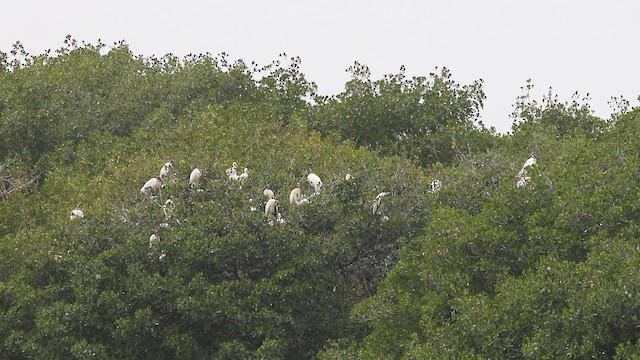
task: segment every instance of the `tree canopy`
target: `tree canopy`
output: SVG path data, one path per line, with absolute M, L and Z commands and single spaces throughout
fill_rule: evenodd
M 353 75 L 340 95 L 318 97 L 315 84 L 300 71 L 300 58 L 283 55 L 266 66 L 228 58 L 228 54 L 150 57 L 135 55 L 124 41 L 112 45 L 80 43 L 69 36 L 54 54 L 29 55 L 20 43 L 0 57 L 0 244 L 0 358 L 272 359 L 547 358 L 638 358 L 640 333 L 639 237 L 640 109 L 625 108 L 610 119 L 597 118 L 579 95 L 564 103 L 551 91 L 540 101 L 525 94 L 515 102 L 513 133 L 501 136 L 478 120 L 485 97 L 480 79 L 468 85 L 457 84 L 448 68 L 437 68 L 427 76 L 408 79 L 404 69 L 375 80 L 366 65 L 357 62 L 347 70 Z M 265 217 L 266 188 L 274 192 L 279 216 Z M 306 180 L 311 171 L 323 179 L 318 192 Z M 301 189 L 300 205 L 287 200 L 293 188 Z M 159 188 L 140 191 L 149 179 L 158 177 Z M 189 175 L 197 167 L 203 175 L 190 186 Z M 246 167 L 248 175 L 243 181 L 229 175 Z M 533 166 L 523 166 L 530 156 L 537 160 Z M 70 216 L 73 209 L 82 210 L 83 217 Z

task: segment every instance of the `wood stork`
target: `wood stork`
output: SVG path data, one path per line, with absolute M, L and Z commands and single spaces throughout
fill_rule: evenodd
M 249 171 L 251 171 L 247 168 L 244 168 L 243 173 L 237 176 L 237 180 L 241 181 L 242 182 L 248 178 L 249 176 Z
M 171 199 L 167 199 L 162 207 L 163 212 L 165 216 L 165 220 L 170 220 L 174 211 L 175 207 L 175 203 Z
M 142 194 L 149 195 L 158 190 L 162 187 L 163 183 L 161 179 L 162 178 L 157 178 L 155 177 L 150 179 L 141 187 L 140 191 Z
M 525 177 L 521 177 L 517 182 L 516 185 L 518 188 L 523 187 L 526 185 L 529 180 L 531 180 L 531 177 L 527 176 L 523 176 Z
M 74 209 L 73 211 L 72 209 L 70 216 L 70 220 L 74 220 L 79 218 L 83 218 L 84 216 L 84 214 L 82 210 L 78 209 Z
M 435 180 L 430 183 L 431 191 L 433 193 L 440 191 L 442 184 L 440 180 Z
M 373 202 L 372 210 L 373 214 L 382 214 L 383 198 L 390 193 L 386 192 L 380 192 L 376 197 Z
M 536 164 L 537 162 L 537 160 L 533 155 L 526 160 L 518 174 L 519 177 L 522 177 L 526 175 L 526 169 Z
M 201 179 L 202 174 L 201 170 L 198 168 L 194 168 L 190 175 L 189 181 L 189 185 L 192 189 L 194 187 L 198 184 L 200 177 Z
M 522 167 L 517 176 L 519 178 L 516 184 L 516 187 L 521 188 L 519 187 L 523 187 L 531 180 L 531 176 L 527 176 L 527 168 L 534 166 L 537 162 L 537 160 L 534 156 L 530 156 L 525 162 Z
M 275 199 L 269 199 L 266 204 L 265 207 L 265 215 L 268 219 L 272 221 L 277 219 L 279 211 L 278 210 L 278 201 Z
M 155 233 L 154 233 L 150 235 L 149 240 L 149 247 L 153 247 L 156 242 L 158 242 L 159 238 L 157 234 Z
M 237 173 L 237 168 L 238 166 L 236 162 L 233 162 L 232 166 L 225 171 L 226 175 L 232 180 L 238 180 L 239 177 Z
M 291 192 L 289 198 L 291 204 L 299 205 L 304 204 L 309 202 L 308 198 L 302 195 L 300 187 L 295 187 Z
M 226 175 L 227 175 L 229 179 L 234 180 L 234 181 L 238 179 L 238 177 L 237 173 L 232 169 L 230 168 L 226 170 Z
M 267 199 L 268 200 L 275 199 L 275 195 L 273 191 L 270 189 L 266 188 L 263 190 L 263 194 Z
M 173 166 L 171 162 L 166 162 L 162 167 L 160 171 L 159 177 L 162 178 L 166 177 L 170 174 L 170 170 L 172 166 Z
M 307 179 L 309 183 L 314 189 L 314 194 L 318 195 L 321 191 L 322 185 L 322 181 L 319 176 L 314 173 L 309 173 L 307 177 Z

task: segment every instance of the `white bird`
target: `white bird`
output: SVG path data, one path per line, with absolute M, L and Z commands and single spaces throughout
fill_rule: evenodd
M 309 175 L 308 173 L 307 179 L 310 185 L 314 188 L 314 192 L 317 196 L 321 191 L 322 186 L 322 182 L 319 176 L 314 173 L 310 173 Z
M 373 202 L 372 210 L 373 214 L 382 214 L 382 203 L 383 197 L 384 197 L 390 193 L 387 192 L 380 192 L 376 197 Z
M 266 187 L 263 191 L 263 193 L 267 199 L 267 200 L 274 199 L 275 199 L 275 195 L 273 191 L 267 188 Z
M 278 201 L 275 199 L 269 199 L 266 204 L 265 207 L 265 216 L 270 220 L 276 220 L 279 212 L 278 209 Z
M 525 162 L 518 174 L 519 177 L 524 177 L 522 176 L 526 175 L 526 168 L 530 167 L 536 164 L 537 163 L 537 159 L 535 157 L 531 156 Z
M 234 180 L 234 181 L 238 179 L 238 177 L 237 173 L 232 169 L 230 168 L 226 170 L 226 175 L 230 178 L 228 179 Z
M 170 169 L 172 166 L 171 162 L 166 162 L 162 167 L 160 171 L 159 177 L 162 178 L 163 178 L 169 175 L 170 173 Z
M 165 216 L 165 220 L 170 220 L 170 218 L 171 218 L 175 208 L 175 204 L 171 199 L 167 199 L 164 205 L 162 205 L 163 212 Z
M 155 177 L 150 179 L 141 187 L 140 192 L 147 195 L 152 193 L 158 190 L 162 187 L 163 181 L 159 178 L 155 178 Z
M 345 180 L 348 181 L 350 181 L 352 178 L 352 176 L 348 171 L 345 176 Z
M 249 170 L 248 168 L 244 168 L 244 172 L 237 176 L 237 180 L 241 181 L 241 182 L 247 179 L 249 175 Z
M 290 193 L 289 199 L 291 204 L 297 204 L 298 202 L 301 198 L 301 190 L 299 187 L 295 187 Z
M 517 182 L 516 185 L 518 188 L 523 187 L 524 187 L 531 178 L 532 177 L 526 176 L 525 177 L 521 177 Z
M 291 204 L 299 205 L 310 202 L 309 201 L 309 199 L 301 194 L 301 190 L 298 186 L 291 191 L 289 198 Z
M 441 181 L 439 180 L 435 180 L 430 183 L 431 191 L 433 193 L 434 193 L 440 190 L 442 185 Z
M 238 180 L 237 167 L 237 163 L 235 162 L 233 162 L 232 166 L 225 171 L 227 176 L 232 180 Z
M 201 170 L 197 168 L 196 168 L 191 172 L 189 180 L 189 184 L 191 188 L 195 187 L 199 181 L 200 177 L 201 179 L 202 174 Z
M 524 187 L 527 183 L 527 182 L 531 180 L 531 176 L 527 176 L 527 167 L 531 167 L 537 163 L 537 159 L 535 157 L 531 156 L 525 162 L 522 167 L 517 176 L 519 178 L 516 184 L 517 188 Z
M 75 210 L 72 210 L 70 215 L 70 219 L 73 220 L 84 217 L 84 214 L 82 210 L 78 209 L 73 209 Z
M 153 247 L 155 243 L 159 240 L 159 236 L 158 238 L 157 234 L 154 233 L 150 235 L 149 240 L 149 247 Z

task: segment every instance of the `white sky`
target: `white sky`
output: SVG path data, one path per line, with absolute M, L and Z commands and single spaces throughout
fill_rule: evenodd
M 231 1 L 160 0 L 150 1 L 121 0 L 109 1 L 74 0 L 52 1 L 21 0 L 5 2 L 0 7 L 0 51 L 8 52 L 15 41 L 21 41 L 29 53 L 36 54 L 61 47 L 67 33 L 79 41 L 96 43 L 98 39 L 109 45 L 124 39 L 135 54 L 151 55 L 228 52 L 230 58 L 267 64 L 284 52 L 302 58 L 302 72 L 318 85 L 319 93 L 329 95 L 340 93 L 349 77 L 345 70 L 357 60 L 370 67 L 374 80 L 388 73 L 397 73 L 403 64 L 409 76 L 428 75 L 436 66 L 449 68 L 456 83 L 467 84 L 482 78 L 487 99 L 482 114 L 483 122 L 501 132 L 510 131 L 512 106 L 528 78 L 535 84 L 533 95 L 538 101 L 550 86 L 562 101 L 569 101 L 575 91 L 592 94 L 590 104 L 598 116 L 609 117 L 609 97 L 622 95 L 636 105 L 640 89 L 640 0 L 538 0 L 380 1 L 330 0 L 310 2 L 287 0 L 261 1 L 257 0 Z

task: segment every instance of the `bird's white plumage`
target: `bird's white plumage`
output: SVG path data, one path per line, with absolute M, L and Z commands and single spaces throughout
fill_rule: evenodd
M 276 198 L 274 193 L 271 189 L 266 188 L 263 190 L 263 194 L 268 200 Z
M 527 168 L 531 167 L 537 163 L 537 159 L 535 157 L 531 156 L 525 162 L 522 167 L 517 176 L 519 178 L 516 184 L 517 188 L 523 187 L 531 180 L 531 176 L 527 176 Z
M 302 195 L 301 190 L 298 186 L 291 191 L 289 198 L 291 204 L 299 205 L 304 204 L 309 202 L 308 198 Z
M 265 207 L 265 215 L 268 219 L 273 220 L 277 219 L 278 209 L 277 210 L 278 201 L 275 199 L 269 199 L 266 204 Z
M 169 175 L 170 174 L 170 170 L 172 166 L 171 162 L 166 162 L 162 167 L 160 171 L 159 177 L 162 178 L 163 178 Z
M 297 203 L 301 198 L 301 192 L 300 188 L 296 187 L 298 188 L 294 188 L 290 193 L 289 199 L 291 204 L 297 204 Z
M 236 162 L 233 162 L 232 166 L 225 171 L 229 179 L 234 180 L 234 181 L 239 179 L 239 175 L 237 173 L 237 168 L 238 166 Z
M 71 211 L 70 218 L 72 220 L 85 217 L 84 216 L 84 212 L 81 210 L 79 209 L 75 209 Z
M 198 168 L 194 168 L 196 169 L 193 169 L 190 175 L 189 182 L 190 187 L 192 187 L 196 186 L 198 182 L 202 175 L 202 173 L 200 169 Z
M 520 176 L 521 177 L 526 175 L 526 169 L 536 164 L 537 163 L 537 159 L 535 157 L 531 156 L 526 160 L 518 174 L 518 176 Z
M 521 178 L 517 181 L 516 185 L 518 188 L 523 187 L 524 187 L 531 178 L 532 177 L 526 176 Z
M 154 244 L 159 240 L 159 236 L 158 238 L 157 234 L 154 233 L 150 235 L 149 240 L 149 245 L 150 247 L 154 246 Z
M 143 194 L 150 194 L 158 190 L 162 187 L 162 183 L 161 179 L 155 177 L 150 179 L 141 187 L 140 192 Z
M 233 180 L 237 180 L 238 178 L 238 177 L 237 173 L 232 169 L 230 168 L 226 170 L 226 175 L 227 175 L 229 179 Z
M 537 163 L 537 159 L 534 157 L 532 156 L 526 160 L 523 166 L 524 167 L 528 167 L 536 164 Z
M 440 190 L 442 186 L 442 182 L 439 180 L 435 180 L 430 183 L 431 191 L 433 193 L 434 193 Z
M 322 185 L 322 181 L 318 175 L 314 173 L 310 173 L 309 175 L 308 173 L 307 179 L 310 185 L 314 188 L 314 193 L 318 195 L 321 191 Z
M 167 199 L 162 207 L 164 215 L 165 215 L 165 220 L 170 220 L 174 211 L 175 207 L 175 203 L 171 200 L 173 199 Z
M 242 181 L 246 180 L 249 176 L 249 170 L 248 168 L 244 168 L 243 173 L 237 176 L 237 180 Z
M 373 214 L 381 214 L 382 206 L 382 202 L 384 197 L 390 193 L 387 192 L 380 192 L 376 197 L 373 202 L 372 209 Z

